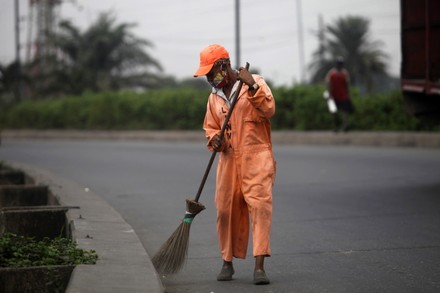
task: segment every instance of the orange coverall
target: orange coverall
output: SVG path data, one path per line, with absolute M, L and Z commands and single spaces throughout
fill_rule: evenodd
M 272 150 L 270 123 L 270 118 L 275 114 L 275 102 L 270 89 L 261 76 L 252 75 L 260 88 L 251 97 L 247 84 L 243 86 L 225 132 L 224 140 L 217 167 L 215 202 L 217 210 L 217 230 L 222 258 L 226 261 L 232 261 L 233 257 L 245 259 L 247 250 L 249 237 L 249 214 L 251 218 L 253 241 L 253 256 L 259 255 L 270 256 L 270 235 L 272 219 L 272 188 L 275 180 L 276 166 Z M 219 134 L 229 108 L 229 102 L 213 91 L 208 99 L 207 110 L 204 122 L 204 128 L 208 142 L 208 149 L 213 150 L 209 143 L 215 134 Z M 233 90 L 237 88 L 238 81 Z

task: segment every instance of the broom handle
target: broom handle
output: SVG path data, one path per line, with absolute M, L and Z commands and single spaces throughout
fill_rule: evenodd
M 220 132 L 220 139 L 223 140 L 224 134 L 225 131 L 228 123 L 231 116 L 242 87 L 243 83 L 244 82 L 240 81 L 234 96 L 232 100 L 231 105 L 229 109 L 226 117 Z M 213 151 L 200 185 L 198 190 L 194 202 L 198 202 L 203 189 L 205 184 L 211 168 L 217 153 L 217 151 Z M 250 66 L 248 62 L 246 62 L 246 69 L 249 70 L 249 66 Z

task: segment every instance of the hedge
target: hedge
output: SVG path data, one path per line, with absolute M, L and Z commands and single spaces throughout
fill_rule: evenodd
M 48 129 L 111 130 L 182 130 L 201 129 L 206 108 L 206 104 L 209 93 L 205 90 L 199 90 L 188 88 L 155 90 L 142 93 L 126 92 L 88 93 L 79 96 L 73 96 L 56 99 L 38 100 L 28 100 L 0 110 L 0 122 L 3 129 Z M 328 112 L 326 102 L 322 96 L 324 88 L 319 86 L 298 86 L 291 88 L 276 88 L 272 90 L 276 101 L 276 114 L 271 120 L 273 129 L 294 130 L 329 130 L 333 128 L 332 115 Z M 399 131 L 440 130 L 439 126 L 434 124 L 426 124 L 407 114 L 402 97 L 399 91 L 377 95 L 361 97 L 353 90 L 352 99 L 356 110 L 352 117 L 352 130 L 385 131 Z

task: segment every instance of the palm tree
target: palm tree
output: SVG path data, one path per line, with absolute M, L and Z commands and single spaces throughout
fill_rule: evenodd
M 46 69 L 42 76 L 45 81 L 45 87 L 49 92 L 78 94 L 86 90 L 97 91 L 136 87 L 149 88 L 157 86 L 159 78 L 157 73 L 162 71 L 162 66 L 143 49 L 147 46 L 152 47 L 152 43 L 134 36 L 130 31 L 134 25 L 125 23 L 117 24 L 115 18 L 108 13 L 104 13 L 99 16 L 98 20 L 89 27 L 85 32 L 81 32 L 78 28 L 69 21 L 62 21 L 59 25 L 59 31 L 51 36 L 52 43 L 56 49 L 56 54 L 45 58 Z
M 321 47 L 313 54 L 314 60 L 309 67 L 312 72 L 311 83 L 318 83 L 323 81 L 327 72 L 332 68 L 337 57 L 342 56 L 345 61 L 345 66 L 350 74 L 352 84 L 358 87 L 365 88 L 369 93 L 373 87 L 373 77 L 376 75 L 386 75 L 387 65 L 386 60 L 387 56 L 380 48 L 383 42 L 377 41 L 370 41 L 370 36 L 369 29 L 370 21 L 366 18 L 354 16 L 340 17 L 332 24 L 326 26 L 325 30 L 321 35 Z

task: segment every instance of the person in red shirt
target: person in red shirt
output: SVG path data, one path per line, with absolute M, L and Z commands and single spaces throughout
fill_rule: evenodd
M 354 108 L 351 101 L 350 97 L 349 88 L 349 75 L 348 71 L 344 67 L 344 61 L 342 57 L 338 57 L 336 61 L 336 66 L 327 73 L 326 78 L 326 82 L 328 91 L 331 99 L 333 99 L 336 105 L 337 110 L 334 114 L 334 121 L 335 131 L 348 131 L 350 124 L 349 115 L 354 112 Z M 341 117 L 342 119 L 342 126 L 341 123 Z

